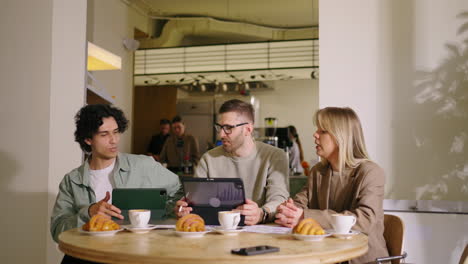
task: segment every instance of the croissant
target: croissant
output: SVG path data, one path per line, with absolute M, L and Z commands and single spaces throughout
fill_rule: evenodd
M 297 234 L 310 235 L 323 235 L 326 233 L 317 221 L 311 218 L 306 218 L 301 221 L 293 230 L 293 232 Z
M 90 221 L 83 225 L 82 229 L 86 231 L 93 231 L 91 232 L 100 231 L 109 231 L 116 230 L 120 229 L 120 226 L 116 223 L 107 217 L 103 215 L 99 214 L 95 214 L 90 220 Z
M 178 231 L 191 232 L 198 232 L 205 231 L 205 223 L 203 219 L 198 215 L 194 214 L 188 214 L 179 219 L 176 224 L 176 230 Z

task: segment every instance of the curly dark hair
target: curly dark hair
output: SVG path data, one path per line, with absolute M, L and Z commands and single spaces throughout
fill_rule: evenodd
M 97 133 L 99 128 L 103 123 L 103 118 L 113 117 L 118 125 L 119 132 L 122 133 L 127 129 L 128 125 L 128 121 L 125 116 L 122 110 L 116 107 L 110 105 L 102 104 L 94 104 L 82 107 L 75 116 L 76 131 L 74 132 L 75 137 L 75 141 L 79 143 L 82 150 L 88 153 L 92 152 L 91 151 L 91 147 L 87 144 L 86 145 L 85 139 L 91 139 L 93 135 Z

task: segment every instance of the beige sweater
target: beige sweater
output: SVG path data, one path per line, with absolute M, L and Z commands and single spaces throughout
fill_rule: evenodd
M 225 152 L 221 145 L 209 151 L 203 155 L 195 171 L 195 177 L 226 178 L 242 178 L 244 185 L 246 198 L 251 199 L 259 205 L 269 212 L 268 220 L 272 221 L 278 205 L 286 200 L 289 196 L 288 161 L 285 152 L 278 148 L 257 141 L 255 150 L 248 157 L 235 157 Z
M 384 257 L 388 256 L 386 245 L 383 235 L 384 227 L 384 213 L 383 209 L 384 189 L 385 178 L 383 170 L 376 164 L 370 161 L 364 161 L 357 168 L 351 169 L 347 169 L 342 173 L 332 172 L 331 168 L 320 163 L 313 167 L 309 176 L 308 184 L 293 198 L 297 205 L 304 209 L 304 217 L 316 219 L 324 229 L 332 229 L 331 222 L 331 215 L 336 213 L 356 215 L 357 221 L 355 225 L 351 229 L 360 231 L 368 235 L 369 243 L 369 250 L 364 256 L 351 260 L 350 263 L 367 263 L 374 260 L 378 257 Z

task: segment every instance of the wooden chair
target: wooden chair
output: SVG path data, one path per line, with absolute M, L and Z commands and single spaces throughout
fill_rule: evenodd
M 389 257 L 376 258 L 376 263 L 379 263 L 391 261 L 392 264 L 399 264 L 401 259 L 405 260 L 407 253 L 402 251 L 403 246 L 404 230 L 404 224 L 402 220 L 398 216 L 385 214 L 384 217 L 384 236 L 389 254 Z
M 468 243 L 465 247 L 465 248 L 460 258 L 459 264 L 468 264 Z

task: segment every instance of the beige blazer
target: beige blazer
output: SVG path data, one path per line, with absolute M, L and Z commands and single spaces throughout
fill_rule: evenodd
M 304 209 L 304 218 L 313 218 L 319 222 L 324 229 L 332 229 L 331 222 L 331 215 L 337 213 L 352 215 L 356 216 L 357 220 L 356 224 L 352 229 L 360 231 L 368 235 L 369 241 L 369 251 L 361 257 L 351 260 L 350 263 L 366 263 L 374 261 L 378 257 L 383 257 L 388 256 L 388 253 L 383 235 L 384 227 L 384 214 L 383 210 L 384 188 L 385 179 L 383 170 L 376 163 L 369 161 L 364 161 L 358 167 L 345 169 L 342 175 L 350 175 L 351 186 L 341 189 L 334 188 L 336 192 L 348 192 L 337 196 L 343 197 L 347 197 L 345 200 L 333 201 L 331 199 L 337 195 L 330 195 L 332 171 L 328 165 L 318 164 L 311 169 L 307 184 L 294 198 L 296 205 Z M 329 203 L 341 208 L 330 208 Z

